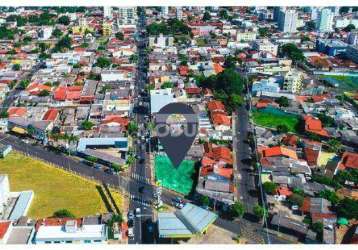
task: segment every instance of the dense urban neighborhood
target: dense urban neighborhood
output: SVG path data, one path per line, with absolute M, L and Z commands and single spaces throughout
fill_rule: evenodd
M 101 244 L 358 244 L 358 7 L 109 7 L 0 7 L 0 244 L 65 244 L 78 243 Z M 176 168 L 160 141 L 155 121 L 162 108 L 171 103 L 183 103 L 191 107 L 198 119 L 197 134 L 183 161 Z M 166 122 L 174 127 L 183 127 L 186 117 L 172 113 Z

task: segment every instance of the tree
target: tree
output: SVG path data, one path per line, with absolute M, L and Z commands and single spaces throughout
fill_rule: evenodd
M 132 135 L 136 134 L 138 130 L 138 124 L 134 121 L 130 121 L 132 122 L 129 122 L 128 126 L 128 130 L 127 128 L 129 134 Z
M 124 40 L 124 34 L 121 32 L 117 32 L 115 35 L 115 37 L 119 40 Z
M 57 42 L 57 44 L 55 46 L 54 51 L 57 52 L 61 52 L 67 49 L 71 49 L 72 43 L 71 38 L 67 35 L 63 37 Z
M 265 211 L 265 209 L 261 206 L 258 204 L 256 204 L 253 209 L 253 212 L 256 217 L 260 219 L 264 217 L 264 216 L 267 217 L 267 211 Z
M 26 89 L 30 82 L 30 80 L 26 79 L 22 80 L 21 80 L 18 86 L 18 88 L 23 90 Z
M 262 183 L 264 184 L 262 185 L 265 192 L 272 195 L 275 194 L 278 186 L 276 183 L 270 182 L 264 182 L 266 183 Z
M 308 21 L 308 23 L 307 21 L 305 25 L 307 30 L 308 31 L 314 31 L 316 29 L 316 25 L 315 21 Z
M 44 89 L 45 90 L 41 90 L 38 95 L 38 96 L 43 97 L 51 95 L 50 94 L 50 92 L 49 91 Z
M 317 233 L 317 240 L 322 241 L 323 235 L 323 226 L 322 222 L 317 222 L 313 224 L 312 225 L 311 227 L 313 231 Z
M 234 218 L 235 217 L 242 217 L 245 212 L 245 209 L 242 203 L 238 201 L 236 201 L 231 207 L 231 212 Z
M 277 125 L 276 129 L 278 133 L 287 133 L 289 130 L 287 126 L 288 125 L 282 124 L 278 125 Z
M 111 163 L 111 168 L 116 172 L 122 171 L 121 170 L 121 166 L 120 165 L 115 163 Z
M 110 66 L 111 64 L 111 63 L 110 59 L 109 59 L 105 57 L 100 57 L 97 59 L 96 66 L 97 66 L 101 68 L 106 68 Z
M 327 190 L 323 190 L 319 193 L 319 197 L 324 198 L 328 200 L 334 205 L 338 203 L 339 202 L 339 198 L 334 191 L 332 191 L 325 189 Z
M 289 101 L 287 97 L 283 96 L 279 97 L 276 101 L 277 105 L 278 103 L 280 107 L 288 107 L 289 105 Z
M 288 197 L 288 201 L 292 204 L 295 205 L 302 206 L 304 200 L 304 196 L 299 194 L 294 193 Z
M 174 87 L 174 84 L 171 82 L 167 81 L 165 82 L 161 85 L 161 89 L 172 88 Z
M 1 112 L 0 113 L 0 118 L 8 118 L 8 114 L 9 115 L 7 111 L 3 111 Z
M 12 69 L 12 70 L 17 71 L 19 71 L 21 68 L 20 64 L 13 64 Z
M 226 68 L 235 68 L 236 66 L 237 61 L 235 57 L 230 55 L 225 57 L 224 66 Z
M 342 144 L 340 140 L 333 138 L 331 139 L 329 139 L 327 143 L 329 153 L 330 152 L 332 152 L 337 154 L 341 153 L 342 149 Z
M 201 204 L 201 205 L 206 207 L 209 206 L 210 202 L 210 200 L 208 196 L 201 196 L 200 200 Z
M 72 214 L 69 210 L 65 209 L 62 209 L 55 211 L 53 215 L 53 217 L 60 218 L 75 218 L 74 214 Z
M 266 27 L 262 27 L 258 29 L 259 36 L 263 38 L 265 37 L 269 37 L 270 35 L 269 29 Z
M 82 121 L 81 127 L 85 130 L 91 130 L 94 125 L 93 122 L 92 122 L 88 120 L 87 120 L 83 122 Z
M 66 26 L 70 24 L 70 20 L 68 16 L 64 15 L 62 16 L 58 19 L 58 23 L 61 24 L 66 25 Z
M 223 19 L 228 19 L 229 17 L 228 12 L 227 14 L 227 10 L 223 9 L 222 8 L 219 12 L 219 17 Z
M 204 22 L 209 21 L 211 18 L 211 16 L 209 12 L 207 11 L 205 11 L 205 12 L 202 19 Z
M 282 54 L 285 56 L 289 57 L 293 62 L 297 62 L 304 61 L 305 59 L 305 58 L 302 51 L 294 44 L 292 43 L 287 43 L 281 47 Z
M 349 198 L 344 198 L 338 203 L 337 208 L 337 213 L 339 217 L 344 217 L 348 219 L 358 219 L 358 200 L 356 200 Z
M 97 158 L 93 156 L 87 155 L 85 158 L 86 160 L 93 163 L 97 162 L 98 159 Z

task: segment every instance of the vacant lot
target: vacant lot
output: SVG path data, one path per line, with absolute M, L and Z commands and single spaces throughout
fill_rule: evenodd
M 252 112 L 252 114 L 253 120 L 256 125 L 266 127 L 275 128 L 279 125 L 286 125 L 288 129 L 289 132 L 297 132 L 296 128 L 299 122 L 299 120 L 296 116 L 288 114 L 276 114 L 267 112 L 259 111 L 261 110 L 256 110 Z
M 11 191 L 33 190 L 35 194 L 32 204 L 27 215 L 32 218 L 42 218 L 52 216 L 55 211 L 61 209 L 67 209 L 72 212 L 75 216 L 79 217 L 99 213 L 107 212 L 106 207 L 99 194 L 96 188 L 96 183 L 66 172 L 60 169 L 50 166 L 43 162 L 22 155 L 18 153 L 12 152 L 4 159 L 0 159 L 0 174 L 8 174 L 9 178 Z M 122 207 L 122 196 L 115 192 L 114 197 L 117 203 L 118 207 Z

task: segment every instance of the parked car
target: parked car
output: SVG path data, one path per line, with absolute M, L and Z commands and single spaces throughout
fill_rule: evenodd
M 128 230 L 128 236 L 129 238 L 133 238 L 134 236 L 133 227 L 129 227 Z
M 128 220 L 133 220 L 135 217 L 133 212 L 132 211 L 128 211 L 128 212 L 127 216 Z
M 183 208 L 185 204 L 185 202 L 179 197 L 175 197 L 172 201 L 173 206 L 174 206 L 179 209 Z
M 135 213 L 136 217 L 139 217 L 141 213 L 141 207 L 140 209 L 139 207 L 135 209 Z

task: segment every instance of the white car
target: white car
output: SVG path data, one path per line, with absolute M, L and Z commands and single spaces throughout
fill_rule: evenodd
M 139 207 L 135 209 L 136 218 L 137 217 L 139 217 L 141 212 L 141 207 L 140 209 Z

